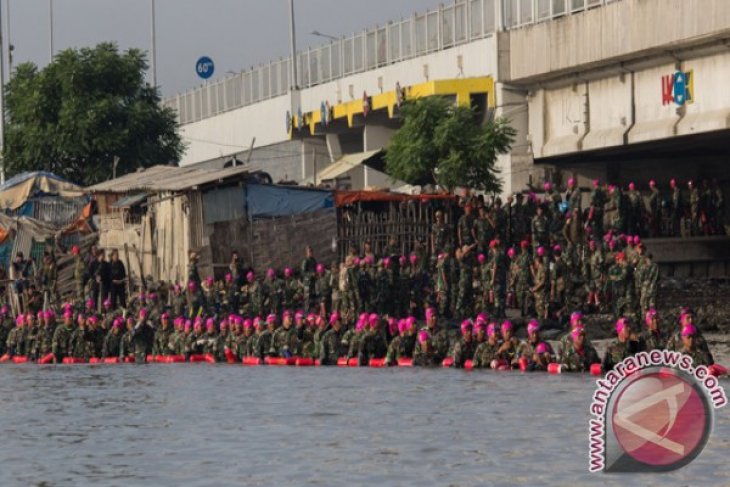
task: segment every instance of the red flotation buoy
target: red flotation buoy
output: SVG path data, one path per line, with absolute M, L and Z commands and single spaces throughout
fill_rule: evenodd
M 149 363 L 154 363 L 156 360 L 156 356 L 149 354 L 150 355 L 146 355 L 146 362 Z
M 192 354 L 189 361 L 192 363 L 200 363 L 205 362 L 207 361 L 204 354 Z
M 266 365 L 277 366 L 288 366 L 295 365 L 296 359 L 293 357 L 285 358 L 287 357 L 266 357 L 264 361 Z
M 104 358 L 103 360 L 105 364 L 118 364 L 121 362 L 120 361 L 119 357 L 106 357 L 108 358 Z
M 411 358 L 399 358 L 398 361 L 398 366 L 401 367 L 413 367 L 413 359 Z
M 181 363 L 185 362 L 185 358 L 184 355 L 170 355 L 168 356 L 162 356 L 159 358 L 159 362 L 162 363 Z
M 295 360 L 295 365 L 298 367 L 306 367 L 313 366 L 316 364 L 315 363 L 314 359 L 305 357 L 297 357 Z
M 351 358 L 347 361 L 347 365 L 350 367 L 360 367 L 359 358 L 355 357 L 356 358 Z
M 226 358 L 226 360 L 228 364 L 232 364 L 237 362 L 235 354 L 228 348 L 225 348 L 224 351 Z
M 124 363 L 135 363 L 136 361 L 134 357 L 132 356 L 128 356 L 124 358 Z
M 346 367 L 348 364 L 348 359 L 345 357 L 339 357 L 337 361 L 337 366 L 342 367 Z
M 242 364 L 246 366 L 258 366 L 262 364 L 262 362 L 260 358 L 256 357 L 244 357 L 242 360 Z
M 0 363 L 4 363 L 9 361 L 10 359 L 10 358 L 9 354 L 6 353 L 0 357 Z
M 529 362 L 527 358 L 526 357 L 522 357 L 518 360 L 519 364 L 520 371 L 525 372 L 528 370 Z
M 464 369 L 468 370 L 472 370 L 474 368 L 473 361 L 474 360 L 466 360 L 464 364 Z
M 314 362 L 314 366 L 321 366 L 321 360 L 319 359 L 315 359 Z
M 86 363 L 86 360 L 82 358 L 70 357 L 66 357 L 62 360 L 64 364 L 81 364 Z
M 89 363 L 92 364 L 101 364 L 103 363 L 102 359 L 94 357 L 93 357 L 89 359 Z
M 17 355 L 12 357 L 12 362 L 16 364 L 23 364 L 28 362 L 28 357 L 26 356 Z
M 452 367 L 453 365 L 453 357 L 446 357 L 442 362 L 442 366 L 445 367 Z
M 216 363 L 216 360 L 214 355 L 210 354 L 204 354 L 204 358 L 205 362 L 213 364 Z
M 373 358 L 369 360 L 369 366 L 373 368 L 381 368 L 385 367 L 385 359 L 383 358 Z
M 602 375 L 602 365 L 599 363 L 593 363 L 595 364 L 591 364 L 590 370 L 590 374 L 596 376 L 598 376 Z
M 39 359 L 38 363 L 43 365 L 52 363 L 54 358 L 54 353 L 50 353 Z
M 708 367 L 710 374 L 716 377 L 719 377 L 723 375 L 727 375 L 728 371 L 728 369 L 723 366 L 719 364 L 714 364 Z
M 560 374 L 562 371 L 562 365 L 557 363 L 550 363 L 547 368 L 547 372 L 550 374 Z

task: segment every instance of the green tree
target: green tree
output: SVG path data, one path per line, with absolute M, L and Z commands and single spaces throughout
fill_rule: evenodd
M 111 178 L 114 159 L 118 157 L 117 176 L 141 167 L 178 161 L 184 149 L 177 127 L 175 115 L 171 109 L 161 107 L 159 91 L 145 82 L 145 73 L 148 67 L 145 54 L 135 48 L 121 53 L 114 43 L 102 43 L 94 48 L 68 49 L 58 53 L 52 62 L 40 71 L 32 62 L 18 66 L 6 88 L 6 109 L 7 118 L 4 160 L 6 171 L 11 175 L 24 171 L 42 170 L 53 172 L 81 184 L 91 184 Z
M 387 174 L 410 184 L 437 184 L 450 189 L 459 186 L 463 186 L 496 193 L 501 190 L 501 182 L 496 165 L 497 156 L 508 152 L 514 139 L 515 131 L 504 118 L 482 124 L 479 115 L 474 109 L 458 106 L 448 99 L 441 97 L 429 97 L 406 102 L 401 109 L 404 123 L 392 138 L 385 157 Z

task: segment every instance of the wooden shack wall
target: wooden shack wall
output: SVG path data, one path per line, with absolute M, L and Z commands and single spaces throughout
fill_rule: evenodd
M 141 255 L 138 251 L 142 248 L 141 241 L 141 234 L 142 224 L 130 224 L 124 222 L 122 211 L 115 211 L 99 215 L 99 247 L 107 251 L 118 250 L 121 259 L 125 265 L 127 271 L 136 283 L 140 277 L 140 261 Z M 127 247 L 125 252 L 125 243 Z
M 188 253 L 190 249 L 190 214 L 187 195 L 178 195 L 174 197 L 163 197 L 157 202 L 152 204 L 147 217 L 153 225 L 154 231 L 148 232 L 150 236 L 145 245 L 150 261 L 146 260 L 145 273 L 152 275 L 155 279 L 176 282 L 182 282 L 187 280 Z

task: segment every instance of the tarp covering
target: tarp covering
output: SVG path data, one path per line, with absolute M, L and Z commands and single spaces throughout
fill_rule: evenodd
M 43 241 L 54 236 L 57 232 L 53 225 L 30 218 L 26 217 L 11 217 L 0 213 L 0 244 L 4 243 L 9 237 L 21 232 L 36 241 Z
M 294 187 L 248 184 L 246 196 L 248 214 L 250 218 L 280 217 L 312 212 L 322 209 L 334 207 L 334 197 L 331 191 L 308 189 L 302 189 Z
M 76 198 L 85 195 L 82 188 L 54 174 L 46 172 L 26 172 L 15 176 L 6 181 L 4 185 L 0 185 L 0 208 L 4 208 L 14 210 L 22 206 L 29 198 L 39 195 L 55 195 L 67 198 Z
M 147 193 L 136 193 L 131 195 L 121 198 L 111 205 L 112 208 L 125 208 L 133 206 L 146 200 L 148 196 Z
M 444 194 L 410 195 L 389 192 L 369 191 L 337 191 L 335 194 L 336 206 L 341 207 L 351 205 L 360 202 L 392 202 L 411 201 L 416 200 L 424 202 L 431 200 L 445 200 L 458 201 L 454 195 Z

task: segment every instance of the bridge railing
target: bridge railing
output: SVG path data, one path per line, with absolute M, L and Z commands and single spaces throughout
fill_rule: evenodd
M 513 29 L 582 11 L 619 0 L 455 0 L 452 4 L 350 35 L 317 47 L 298 52 L 296 57 L 298 78 L 296 85 L 300 90 L 348 76 L 463 44 L 492 35 L 497 31 Z M 290 86 L 290 57 L 254 67 L 245 71 L 219 79 L 164 100 L 163 105 L 176 110 L 180 124 L 191 123 L 288 93 Z

